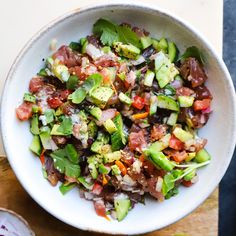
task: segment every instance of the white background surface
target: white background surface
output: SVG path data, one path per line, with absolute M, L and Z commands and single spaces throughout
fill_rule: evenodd
M 0 93 L 1 93 L 4 81 L 12 63 L 20 50 L 33 34 L 49 22 L 59 16 L 71 10 L 85 6 L 89 4 L 94 4 L 99 2 L 104 3 L 115 2 L 108 0 L 99 1 L 93 0 L 82 1 L 80 0 L 32 0 L 8 0 L 6 1 L 0 0 L 1 5 L 0 24 L 0 50 L 1 54 L 0 67 Z M 165 8 L 189 22 L 199 30 L 202 34 L 206 36 L 220 54 L 222 51 L 222 40 L 223 18 L 223 0 L 143 0 L 141 1 Z M 4 155 L 4 152 L 0 141 L 0 155 Z

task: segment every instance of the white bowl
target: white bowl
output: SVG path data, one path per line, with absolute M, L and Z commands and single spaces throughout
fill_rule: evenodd
M 32 38 L 18 56 L 11 69 L 8 76 L 2 98 L 1 111 L 1 126 L 5 150 L 11 165 L 20 182 L 30 195 L 47 211 L 59 219 L 80 229 L 114 234 L 138 234 L 162 228 L 180 219 L 188 214 L 203 202 L 217 186 L 224 174 L 230 162 L 233 152 L 236 138 L 235 117 L 236 110 L 235 103 L 235 93 L 230 76 L 224 63 L 207 41 L 194 29 L 190 25 L 158 8 L 137 3 L 138 4 L 115 4 L 95 6 L 74 11 L 62 17 L 51 23 Z M 199 182 L 189 188 L 181 188 L 178 195 L 162 203 L 147 199 L 146 205 L 138 204 L 122 222 L 112 221 L 110 222 L 96 215 L 92 203 L 80 198 L 76 189 L 64 196 L 59 192 L 58 188 L 54 188 L 42 177 L 40 161 L 28 149 L 32 137 L 29 131 L 29 123 L 16 120 L 15 109 L 21 102 L 23 93 L 28 90 L 28 84 L 32 76 L 36 74 L 43 65 L 42 59 L 51 54 L 48 48 L 49 42 L 55 37 L 58 41 L 58 45 L 67 44 L 91 33 L 93 23 L 100 17 L 108 18 L 118 22 L 127 22 L 144 28 L 157 38 L 162 36 L 172 39 L 179 47 L 182 52 L 186 47 L 194 45 L 200 48 L 205 54 L 207 61 L 207 69 L 209 77 L 207 84 L 214 96 L 212 107 L 214 111 L 205 127 L 200 131 L 200 135 L 208 139 L 207 148 L 212 156 L 211 164 L 199 170 Z

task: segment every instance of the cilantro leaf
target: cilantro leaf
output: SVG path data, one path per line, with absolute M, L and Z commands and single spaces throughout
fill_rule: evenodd
M 67 155 L 65 149 L 60 149 L 51 153 L 51 157 L 52 157 L 54 162 L 54 166 L 59 172 L 63 173 L 67 176 L 69 177 L 76 178 L 80 175 L 80 167 L 78 164 L 74 164 L 70 161 L 68 160 Z
M 127 44 L 131 44 L 139 48 L 141 47 L 140 40 L 137 34 L 133 31 L 132 30 L 130 27 L 126 26 L 117 26 L 116 29 L 118 33 L 119 37 L 119 41 L 124 43 Z
M 187 48 L 183 55 L 180 56 L 179 60 L 183 60 L 189 58 L 189 57 L 193 57 L 197 59 L 201 64 L 205 64 L 205 60 L 206 61 L 204 56 L 200 50 L 195 46 L 193 46 L 188 48 Z
M 104 29 L 102 34 L 100 38 L 100 39 L 102 43 L 102 44 L 112 46 L 113 42 L 115 42 L 119 40 L 119 37 L 117 33 L 115 33 L 117 32 L 110 29 L 106 28 L 108 29 Z
M 111 21 L 110 21 L 102 18 L 98 19 L 96 23 L 95 23 L 93 27 L 93 31 L 94 33 L 99 35 L 100 37 L 103 32 L 105 28 L 106 31 L 107 29 L 111 31 L 115 31 L 116 29 L 116 25 L 111 22 Z
M 67 117 L 65 117 L 60 125 L 57 130 L 59 132 L 65 134 L 63 135 L 68 135 L 72 134 L 72 130 L 73 126 L 71 118 Z
M 162 188 L 162 192 L 164 196 L 172 189 L 174 188 L 174 180 L 175 180 L 172 174 L 167 174 L 164 176 Z
M 71 99 L 72 101 L 72 103 L 77 104 L 79 104 L 85 99 L 86 95 L 86 90 L 84 88 L 80 87 L 81 88 L 76 89 L 73 93 L 69 95 L 68 99 Z
M 82 88 L 88 93 L 92 90 L 93 90 L 101 85 L 102 81 L 102 77 L 101 74 L 95 73 L 97 74 L 93 74 L 88 77 L 84 82 L 82 85 Z

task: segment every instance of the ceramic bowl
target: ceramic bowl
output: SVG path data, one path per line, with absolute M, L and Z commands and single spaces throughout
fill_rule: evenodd
M 3 93 L 1 107 L 1 128 L 5 150 L 12 168 L 22 185 L 35 201 L 50 213 L 59 219 L 75 227 L 86 230 L 115 234 L 138 234 L 159 229 L 177 221 L 187 215 L 203 202 L 217 186 L 224 174 L 230 162 L 233 152 L 236 138 L 235 125 L 235 94 L 232 82 L 225 64 L 205 38 L 198 33 L 192 26 L 175 16 L 155 7 L 137 3 L 135 4 L 115 4 L 94 6 L 73 11 L 49 24 L 33 37 L 19 54 L 8 75 Z M 49 46 L 50 41 L 55 37 L 58 41 L 58 45 L 67 44 L 91 33 L 93 23 L 100 17 L 105 17 L 120 23 L 127 22 L 144 28 L 157 38 L 166 37 L 174 41 L 182 52 L 186 47 L 194 45 L 202 49 L 207 61 L 206 67 L 209 77 L 207 84 L 214 97 L 212 105 L 213 112 L 207 125 L 200 131 L 200 135 L 208 139 L 207 149 L 213 155 L 210 165 L 199 170 L 199 181 L 190 188 L 180 188 L 180 194 L 162 203 L 148 199 L 145 205 L 139 204 L 134 208 L 122 222 L 112 221 L 110 222 L 96 215 L 92 203 L 80 198 L 77 189 L 75 189 L 63 197 L 57 188 L 53 188 L 42 176 L 40 162 L 28 149 L 32 137 L 29 131 L 29 123 L 17 121 L 15 114 L 15 108 L 21 103 L 23 94 L 28 88 L 29 81 L 39 70 L 43 65 L 42 59 L 50 55 Z

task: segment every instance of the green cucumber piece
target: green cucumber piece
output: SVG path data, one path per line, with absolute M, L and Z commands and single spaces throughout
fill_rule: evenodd
M 129 210 L 131 206 L 131 202 L 130 199 L 126 198 L 128 199 L 118 199 L 118 198 L 114 200 L 114 204 L 117 218 L 119 222 L 123 220 L 126 216 L 127 215 Z
M 170 42 L 168 42 L 168 55 L 171 62 L 175 62 L 177 60 L 178 54 L 178 50 L 175 44 L 176 43 Z
M 102 110 L 98 107 L 92 107 L 89 111 L 92 116 L 93 116 L 98 120 L 101 118 L 102 114 Z
M 180 107 L 190 107 L 192 106 L 194 101 L 194 97 L 190 96 L 180 96 L 179 95 L 178 100 Z
M 96 153 L 101 154 L 102 150 L 102 146 L 104 145 L 103 142 L 96 140 L 97 141 L 93 142 L 93 145 L 92 143 L 90 150 L 91 148 L 91 151 Z
M 112 96 L 114 92 L 111 88 L 107 87 L 99 87 L 95 89 L 94 89 L 91 94 L 91 98 L 92 98 L 94 104 L 103 108 L 107 102 Z
M 132 101 L 127 95 L 122 92 L 120 92 L 119 96 L 119 100 L 124 103 L 128 105 L 131 105 Z
M 121 172 L 118 166 L 117 165 L 113 165 L 111 166 L 112 172 L 112 174 L 115 175 L 120 175 L 121 173 Z
M 158 50 L 161 50 L 165 53 L 169 52 L 168 51 L 168 42 L 166 38 L 161 38 L 159 41 L 158 46 Z
M 171 161 L 169 161 L 167 157 L 161 152 L 159 151 L 153 150 L 150 154 L 150 159 L 154 165 L 158 167 L 167 171 L 171 171 L 174 167 L 174 166 Z
M 202 163 L 207 161 L 211 159 L 211 158 L 210 154 L 205 150 L 207 149 L 200 149 L 202 150 L 198 151 L 196 155 L 194 160 L 199 163 Z
M 110 170 L 105 166 L 103 164 L 99 164 L 98 167 L 99 173 L 104 174 L 108 174 Z
M 81 176 L 81 177 L 76 178 L 78 179 L 78 180 L 86 189 L 91 190 L 92 190 L 92 187 L 93 185 L 87 182 L 84 177 Z
M 33 94 L 29 93 L 25 93 L 23 99 L 25 101 L 33 103 L 36 103 L 36 98 Z
M 147 70 L 147 71 L 144 78 L 144 85 L 150 87 L 152 86 L 154 77 L 155 77 L 155 73 L 150 70 Z
M 152 39 L 151 38 L 147 36 L 144 36 L 140 38 L 141 44 L 143 49 L 145 49 L 150 46 L 152 45 Z
M 105 124 L 103 124 L 105 128 L 108 132 L 110 134 L 111 134 L 117 131 L 116 125 L 115 124 L 111 119 L 107 119 L 104 123 Z
M 150 102 L 150 109 L 149 113 L 150 115 L 154 115 L 156 113 L 158 104 L 157 101 L 157 96 L 153 95 L 152 97 L 151 95 Z
M 171 126 L 174 126 L 176 124 L 178 117 L 178 113 L 174 112 L 172 112 L 169 117 L 167 121 L 167 124 Z
M 185 142 L 191 139 L 193 139 L 193 135 L 189 132 L 186 131 L 179 127 L 176 127 L 173 132 L 173 133 L 180 141 Z
M 94 163 L 89 163 L 88 168 L 93 179 L 97 179 L 98 175 L 98 172 Z
M 158 95 L 157 98 L 157 105 L 159 108 L 171 110 L 175 111 L 179 111 L 179 106 L 177 102 L 172 98 L 164 95 Z
M 36 114 L 34 114 L 31 120 L 30 130 L 32 134 L 37 135 L 39 134 L 39 128 L 38 115 Z
M 40 156 L 42 151 L 42 147 L 39 136 L 37 135 L 35 135 L 35 137 L 34 135 L 30 146 L 29 149 L 37 155 Z

